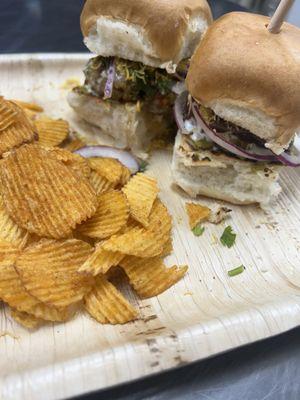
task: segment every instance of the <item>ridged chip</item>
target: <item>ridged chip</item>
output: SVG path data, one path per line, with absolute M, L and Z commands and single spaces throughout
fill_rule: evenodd
M 92 247 L 85 242 L 79 240 L 73 239 L 57 241 L 44 239 L 38 243 L 23 250 L 17 260 L 15 265 L 24 286 L 30 294 L 40 301 L 48 305 L 58 307 L 66 307 L 81 300 L 86 293 L 90 290 L 93 284 L 93 279 L 87 275 L 78 273 L 78 269 L 88 258 L 92 252 Z
M 84 235 L 93 238 L 104 239 L 120 231 L 125 226 L 129 216 L 129 207 L 125 195 L 120 191 L 109 191 L 98 196 L 98 207 L 95 214 L 88 220 L 78 227 L 78 231 Z
M 46 150 L 52 154 L 52 155 L 56 156 L 58 160 L 62 161 L 65 165 L 70 167 L 74 172 L 87 178 L 90 178 L 91 170 L 88 161 L 80 155 L 58 147 L 52 147 L 54 148 L 49 148 Z
M 104 158 L 98 157 L 96 158 L 89 158 L 89 162 L 92 169 L 99 173 L 102 177 L 106 178 L 107 180 L 115 185 L 117 185 L 121 181 L 123 173 L 123 167 L 121 163 L 117 160 L 112 158 Z
M 127 167 L 123 166 L 122 167 L 122 173 L 119 184 L 120 184 L 121 188 L 122 187 L 128 183 L 131 177 L 131 172 Z
M 42 237 L 47 237 L 59 239 L 70 236 L 75 226 L 90 217 L 95 213 L 98 203 L 96 194 L 87 179 L 78 175 L 62 162 L 46 150 L 35 144 L 22 146 L 21 148 L 11 151 L 7 157 L 2 162 L 2 166 L 0 170 L 0 177 L 3 198 L 6 210 L 19 226 Z
M 142 173 L 138 173 L 130 179 L 126 186 L 122 189 L 125 194 L 127 198 L 129 203 L 131 216 L 145 227 L 149 226 L 149 216 L 154 202 L 157 197 L 159 191 L 156 180 L 147 176 Z
M 163 244 L 158 241 L 154 233 L 150 231 L 143 228 L 135 227 L 122 234 L 116 235 L 113 236 L 102 244 L 104 249 L 108 251 L 117 252 L 124 254 L 130 255 L 134 255 L 138 257 L 145 257 L 143 258 L 152 257 L 161 254 L 163 250 Z
M 38 318 L 51 321 L 64 321 L 70 318 L 71 314 L 69 309 L 65 308 L 60 308 L 50 307 L 42 303 L 28 293 L 25 289 L 20 278 L 13 265 L 18 254 L 13 255 L 12 253 L 0 261 L 0 299 L 7 303 L 11 307 L 21 312 L 26 312 Z
M 115 252 L 107 251 L 103 249 L 102 243 L 98 243 L 94 251 L 91 255 L 79 269 L 79 272 L 83 272 L 92 274 L 94 276 L 100 273 L 104 274 L 111 268 L 118 265 L 125 256 L 119 252 Z
M 97 171 L 92 170 L 90 176 L 90 182 L 92 186 L 97 194 L 98 195 L 102 193 L 104 193 L 115 188 L 116 186 L 117 185 L 109 181 L 98 173 Z
M 14 107 L 12 103 L 6 100 L 1 96 L 0 97 L 0 132 L 8 128 L 13 125 L 18 118 L 19 112 L 18 108 Z
M 12 102 L 16 104 L 20 107 L 25 110 L 29 110 L 34 112 L 39 113 L 43 112 L 44 110 L 42 107 L 35 103 L 22 101 L 18 100 L 12 100 Z
M 76 137 L 74 138 L 70 138 L 63 146 L 64 149 L 69 151 L 72 152 L 73 152 L 82 148 L 86 146 L 86 143 L 81 139 Z
M 57 146 L 63 142 L 67 138 L 69 134 L 69 125 L 67 121 L 60 119 L 56 120 L 44 116 L 34 121 L 37 129 L 39 138 L 39 144 L 43 146 Z
M 42 319 L 38 318 L 31 314 L 25 312 L 21 312 L 17 310 L 13 309 L 11 309 L 11 315 L 14 320 L 24 327 L 28 329 L 34 329 L 38 327 L 44 322 Z
M 154 257 L 163 253 L 165 246 L 171 237 L 172 221 L 170 215 L 164 205 L 158 198 L 154 203 L 149 219 L 149 224 L 148 228 L 141 228 L 133 224 L 131 219 L 129 222 L 130 226 L 121 233 L 113 236 L 101 244 L 105 250 L 143 258 Z
M 187 266 L 178 267 L 174 266 L 170 268 L 167 268 L 160 257 L 156 257 L 147 259 L 134 257 L 126 257 L 121 261 L 120 265 L 126 273 L 133 288 L 141 298 L 146 298 L 155 296 L 163 292 L 176 283 L 184 276 L 188 268 Z
M 204 221 L 208 220 L 209 216 L 210 216 L 211 212 L 210 208 L 203 206 L 199 204 L 191 203 L 186 203 L 185 208 L 186 206 L 186 210 L 189 220 L 189 224 L 191 229 L 193 229 L 200 223 Z
M 13 103 L 9 102 L 10 106 L 14 109 L 17 114 L 15 118 L 13 123 L 11 123 L 4 129 L 0 131 L 0 157 L 9 150 L 22 145 L 26 143 L 30 143 L 38 139 L 38 136 L 35 128 L 22 109 Z M 6 124 L 7 123 L 3 123 L 2 127 Z M 0 120 L 1 122 L 1 115 Z
M 27 231 L 19 227 L 9 215 L 5 209 L 3 199 L 0 193 L 0 240 L 4 240 L 20 248 L 24 247 L 28 240 L 29 235 Z
M 162 257 L 162 258 L 166 257 L 172 253 L 173 251 L 173 245 L 172 238 L 170 237 L 164 246 L 162 253 L 161 252 L 160 257 Z
M 103 324 L 109 323 L 110 324 L 123 324 L 135 320 L 137 317 L 137 312 L 134 308 L 124 297 L 103 275 L 99 275 L 96 279 L 96 284 L 90 293 L 84 297 L 84 302 L 85 308 L 90 315 L 99 322 Z

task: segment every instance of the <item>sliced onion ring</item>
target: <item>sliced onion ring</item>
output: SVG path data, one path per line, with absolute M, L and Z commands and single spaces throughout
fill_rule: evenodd
M 268 149 L 260 148 L 260 154 L 252 153 L 241 148 L 236 145 L 229 142 L 222 137 L 208 126 L 203 118 L 200 113 L 199 108 L 196 102 L 193 102 L 192 107 L 192 111 L 195 118 L 197 122 L 202 129 L 208 137 L 210 139 L 218 145 L 228 151 L 240 157 L 258 161 L 279 162 L 278 157 Z
M 188 134 L 191 132 L 188 132 L 185 128 L 184 120 L 184 116 L 185 110 L 187 106 L 188 96 L 188 92 L 184 90 L 177 98 L 175 102 L 174 110 L 174 114 L 176 122 L 178 127 L 181 131 L 182 134 Z
M 103 99 L 108 99 L 112 97 L 113 88 L 115 76 L 115 60 L 116 59 L 112 58 L 110 64 L 110 65 L 107 71 L 107 79 L 104 90 L 104 95 Z
M 80 155 L 85 158 L 100 157 L 114 158 L 118 160 L 129 169 L 133 174 L 139 171 L 139 163 L 130 152 L 124 150 L 113 148 L 114 147 L 95 145 L 97 146 L 87 146 L 75 151 L 75 153 Z
M 292 167 L 299 167 L 300 165 L 300 138 L 296 133 L 295 137 L 292 151 L 293 151 L 297 154 L 291 154 L 287 152 L 285 152 L 277 156 L 277 157 L 284 165 Z

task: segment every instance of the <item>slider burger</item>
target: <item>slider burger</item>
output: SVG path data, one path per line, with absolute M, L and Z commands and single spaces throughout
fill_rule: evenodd
M 279 34 L 271 34 L 266 27 L 270 21 L 268 17 L 245 13 L 230 13 L 220 18 L 209 28 L 191 60 L 186 82 L 188 92 L 183 93 L 179 96 L 175 107 L 177 122 L 179 126 L 174 152 L 172 169 L 175 182 L 192 197 L 203 195 L 239 204 L 261 203 L 266 204 L 279 193 L 278 172 L 282 166 L 296 167 L 300 165 L 300 157 L 295 134 L 300 129 L 300 29 L 284 22 Z
M 85 85 L 76 88 L 69 94 L 68 101 L 81 118 L 99 128 L 102 133 L 111 135 L 115 140 L 117 147 L 131 149 L 136 153 L 146 150 L 153 138 L 167 136 L 176 130 L 173 111 L 176 94 L 183 86 L 189 59 L 206 29 L 212 21 L 211 12 L 206 0 L 86 0 L 81 17 L 81 26 L 86 46 L 98 56 L 89 61 L 85 69 Z

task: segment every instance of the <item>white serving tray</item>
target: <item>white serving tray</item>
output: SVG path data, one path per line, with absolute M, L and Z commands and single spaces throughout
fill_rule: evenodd
M 283 172 L 281 180 L 283 191 L 277 203 L 266 212 L 256 207 L 233 207 L 232 218 L 228 222 L 237 233 L 237 244 L 231 249 L 224 248 L 218 241 L 225 225 L 218 226 L 208 225 L 202 237 L 197 238 L 190 232 L 184 208 L 187 197 L 171 188 L 170 165 L 170 153 L 158 150 L 151 159 L 149 173 L 157 177 L 161 190 L 161 194 L 174 218 L 174 242 L 175 254 L 169 257 L 167 265 L 188 264 L 190 268 L 186 278 L 157 298 L 139 301 L 132 292 L 127 293 L 140 312 L 141 320 L 122 326 L 110 326 L 100 325 L 87 316 L 81 314 L 68 323 L 48 325 L 31 333 L 14 323 L 4 306 L 0 307 L 0 399 L 11 400 L 23 399 L 42 400 L 65 398 L 139 378 L 203 358 L 286 331 L 300 324 L 300 261 L 299 257 L 300 241 L 300 169 L 287 169 Z M 66 118 L 81 132 L 85 130 L 92 136 L 92 129 L 77 121 L 65 100 L 67 92 L 64 84 L 67 78 L 82 78 L 81 70 L 89 55 L 41 55 L 26 55 L 0 56 L 0 94 L 8 97 L 37 102 L 43 106 L 49 115 Z M 247 267 L 244 273 L 230 279 L 226 271 L 243 263 Z M 201 203 L 210 205 L 216 203 L 202 198 Z

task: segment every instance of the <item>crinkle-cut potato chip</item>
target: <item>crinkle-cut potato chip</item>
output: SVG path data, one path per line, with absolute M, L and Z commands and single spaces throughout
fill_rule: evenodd
M 31 144 L 11 151 L 1 164 L 0 175 L 0 182 L 2 186 L 2 193 L 5 207 L 8 213 L 19 226 L 39 236 L 58 239 L 70 236 L 75 226 L 90 217 L 95 213 L 98 203 L 97 197 L 94 190 L 87 179 L 79 175 L 49 152 L 36 144 Z
M 86 146 L 86 144 L 82 139 L 75 137 L 73 138 L 71 138 L 64 143 L 63 146 L 64 149 L 69 151 L 72 152 L 73 152 L 82 148 Z
M 170 237 L 164 246 L 162 253 L 161 252 L 160 257 L 162 257 L 162 258 L 166 257 L 172 253 L 173 251 L 173 245 L 172 238 Z
M 94 276 L 100 273 L 104 274 L 111 268 L 118 265 L 125 256 L 119 252 L 113 252 L 104 250 L 102 243 L 98 243 L 94 251 L 91 255 L 79 269 L 79 272 L 89 273 Z
M 20 107 L 25 110 L 29 110 L 34 112 L 39 113 L 43 112 L 44 110 L 42 107 L 35 103 L 22 101 L 20 100 L 11 100 L 12 102 L 16 104 Z
M 152 210 L 149 217 L 149 224 L 148 228 L 143 228 L 136 226 L 132 219 L 129 219 L 128 223 L 128 227 L 124 229 L 122 233 L 113 236 L 101 244 L 106 251 L 119 252 L 128 255 L 144 258 L 157 256 L 163 253 L 166 244 L 171 238 L 172 220 L 165 205 L 158 199 L 154 202 Z
M 38 318 L 31 314 L 25 312 L 21 312 L 17 310 L 13 309 L 11 309 L 11 315 L 14 320 L 24 327 L 28 329 L 34 329 L 40 326 L 44 321 L 40 318 Z
M 16 269 L 25 288 L 30 294 L 40 301 L 48 305 L 58 307 L 66 307 L 80 301 L 91 288 L 94 282 L 92 277 L 78 272 L 79 267 L 88 259 L 92 252 L 92 248 L 88 243 L 75 239 L 63 240 L 57 241 L 53 240 L 43 239 L 38 243 L 31 246 L 22 251 L 15 264 Z
M 119 183 L 121 187 L 122 187 L 128 183 L 131 177 L 131 172 L 126 166 L 122 166 L 122 175 L 120 179 L 120 181 Z
M 0 268 L 2 264 L 3 265 L 7 265 L 9 266 L 14 265 L 14 263 L 18 255 L 19 255 L 20 249 L 19 247 L 3 239 L 0 239 Z M 0 294 L 0 300 L 1 298 L 1 292 Z
M 18 118 L 19 113 L 19 109 L 16 107 L 14 107 L 12 103 L 6 100 L 1 96 L 0 97 L 0 132 L 8 128 L 14 124 Z
M 50 307 L 42 303 L 28 293 L 24 287 L 20 278 L 13 265 L 15 261 L 17 254 L 16 254 L 13 260 L 10 254 L 6 259 L 0 261 L 0 299 L 6 303 L 11 307 L 21 312 L 26 312 L 38 318 L 49 321 L 65 321 L 71 317 L 72 315 L 68 308 L 60 308 Z
M 93 171 L 92 169 L 90 176 L 90 182 L 92 186 L 97 194 L 98 195 L 100 194 L 108 191 L 115 188 L 116 186 L 117 185 L 109 181 L 98 173 L 97 171 Z
M 99 322 L 103 324 L 109 323 L 110 324 L 123 324 L 135 320 L 137 317 L 137 312 L 134 308 L 124 297 L 103 275 L 96 276 L 96 283 L 92 291 L 85 296 L 84 301 L 85 308 L 90 315 Z
M 123 173 L 123 166 L 118 160 L 111 158 L 104 158 L 98 157 L 96 158 L 89 158 L 89 162 L 92 169 L 99 173 L 101 176 L 105 178 L 110 182 L 116 185 L 121 181 Z
M 126 196 L 128 200 L 130 208 L 131 216 L 145 227 L 147 227 L 149 223 L 149 216 L 154 202 L 157 197 L 159 191 L 156 180 L 147 176 L 142 173 L 138 173 L 130 179 L 126 186 L 122 189 Z
M 192 229 L 194 228 L 200 223 L 204 221 L 208 220 L 209 216 L 210 216 L 211 212 L 210 208 L 203 206 L 199 204 L 191 203 L 186 203 L 186 211 L 188 215 L 190 228 Z
M 55 120 L 44 116 L 34 121 L 37 129 L 39 138 L 39 144 L 43 146 L 57 146 L 63 142 L 67 138 L 69 134 L 69 126 L 68 122 L 62 119 Z
M 80 175 L 82 175 L 87 178 L 89 178 L 91 173 L 91 169 L 87 160 L 78 154 L 73 153 L 65 149 L 63 149 L 58 147 L 54 147 L 52 148 L 48 148 L 47 151 L 56 156 L 58 160 L 62 161 L 65 165 L 70 167 L 72 170 Z
M 12 244 L 21 248 L 25 246 L 27 242 L 29 235 L 27 231 L 19 227 L 9 215 L 5 209 L 3 199 L 0 193 L 0 240 L 4 240 Z
M 38 135 L 33 124 L 28 118 L 22 109 L 17 106 L 16 104 L 10 103 L 11 107 L 18 113 L 13 123 L 0 132 L 0 156 L 11 149 L 18 147 L 26 143 L 30 143 L 38 139 Z M 1 115 L 0 120 L 1 122 Z
M 158 241 L 154 233 L 150 231 L 143 228 L 136 227 L 129 230 L 123 234 L 115 235 L 106 241 L 102 243 L 104 249 L 108 251 L 119 252 L 123 254 L 132 255 L 144 258 L 151 257 L 161 254 L 163 250 L 163 244 Z
M 141 298 L 147 298 L 155 296 L 165 291 L 179 281 L 185 274 L 188 268 L 187 266 L 178 267 L 174 266 L 170 268 L 167 268 L 160 257 L 156 257 L 147 259 L 127 256 L 120 262 L 120 266 L 125 270 L 130 282 L 134 289 Z
M 125 226 L 129 216 L 129 208 L 126 197 L 121 191 L 109 191 L 98 196 L 98 207 L 95 214 L 89 219 L 78 227 L 79 232 L 84 235 L 92 238 L 105 239 L 120 231 Z

